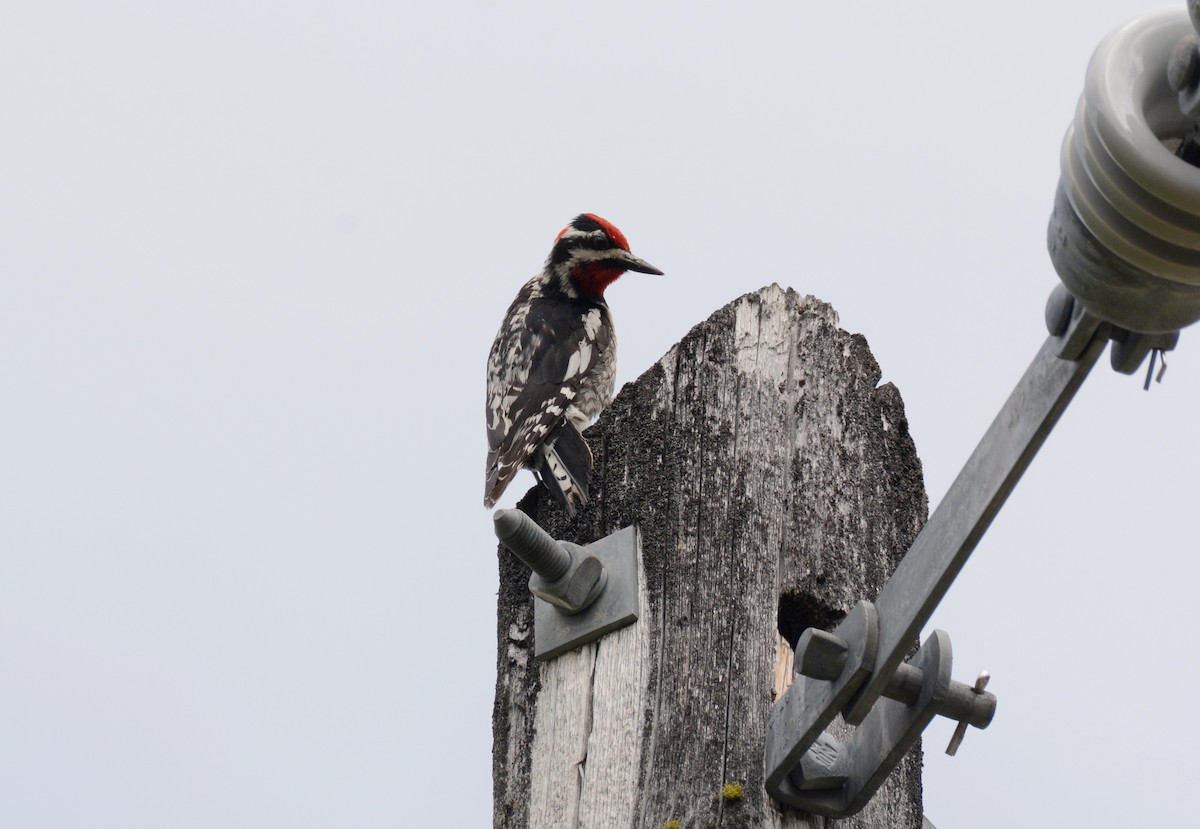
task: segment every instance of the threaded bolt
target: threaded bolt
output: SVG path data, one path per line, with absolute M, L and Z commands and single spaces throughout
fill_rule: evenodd
M 564 576 L 570 567 L 571 559 L 569 553 L 526 514 L 516 509 L 502 509 L 496 511 L 493 516 L 495 533 L 500 543 L 516 555 L 547 582 L 553 582 Z

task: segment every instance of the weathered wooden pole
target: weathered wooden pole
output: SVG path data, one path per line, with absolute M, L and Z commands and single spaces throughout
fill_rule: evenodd
M 790 650 L 806 626 L 830 628 L 861 598 L 874 597 L 928 515 L 922 475 L 897 389 L 885 383 L 863 337 L 840 330 L 831 306 L 774 285 L 730 303 L 693 330 L 635 382 L 626 386 L 587 435 L 596 459 L 592 503 L 570 522 L 545 492 L 534 488 L 518 505 L 556 538 L 586 543 L 636 524 L 641 544 L 640 620 L 554 660 L 536 661 L 528 569 L 504 549 L 499 550 L 498 673 L 494 715 L 494 824 L 505 829 L 693 829 L 836 826 L 897 829 L 922 825 L 920 748 L 914 749 L 864 812 L 837 822 L 780 808 L 764 791 L 764 734 L 768 711 L 791 678 Z

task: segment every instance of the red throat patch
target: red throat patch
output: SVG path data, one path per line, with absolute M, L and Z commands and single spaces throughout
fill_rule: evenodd
M 575 282 L 582 294 L 595 298 L 602 298 L 607 287 L 625 273 L 626 269 L 608 264 L 596 263 L 589 263 L 578 266 L 575 272 Z

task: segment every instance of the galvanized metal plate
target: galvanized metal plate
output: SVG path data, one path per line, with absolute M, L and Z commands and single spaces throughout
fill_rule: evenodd
M 636 527 L 630 526 L 588 545 L 586 552 L 600 559 L 607 573 L 607 585 L 595 602 L 578 614 L 568 615 L 541 599 L 534 599 L 534 651 L 537 659 L 551 659 L 636 621 L 638 616 L 640 538 Z

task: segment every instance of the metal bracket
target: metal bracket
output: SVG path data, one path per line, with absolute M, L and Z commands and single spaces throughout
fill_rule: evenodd
M 872 603 L 860 600 L 831 635 L 811 627 L 802 634 L 796 649 L 797 675 L 794 682 L 770 711 L 767 723 L 765 753 L 767 775 L 766 790 L 779 801 L 796 805 L 808 802 L 803 792 L 805 778 L 811 782 L 819 779 L 810 769 L 808 778 L 802 773 L 797 781 L 793 771 L 811 754 L 810 763 L 832 771 L 836 755 L 845 756 L 836 740 L 823 737 L 823 733 L 869 675 L 876 658 L 878 639 L 878 616 Z
M 586 546 L 556 541 L 526 514 L 517 510 L 497 510 L 493 516 L 497 539 L 533 570 L 529 585 L 534 596 L 535 656 L 539 659 L 551 659 L 638 620 L 638 565 L 640 538 L 636 527 L 627 527 Z
M 949 635 L 936 629 L 912 659 L 900 665 L 883 692 L 883 696 L 845 742 L 825 733 L 819 733 L 788 772 L 788 763 L 776 763 L 766 785 L 772 796 L 812 812 L 835 817 L 853 814 L 863 808 L 936 715 L 941 715 L 961 722 L 947 753 L 955 752 L 968 724 L 982 729 L 989 724 L 996 710 L 996 697 L 984 691 L 986 671 L 973 687 L 951 680 L 952 656 Z M 828 658 L 848 644 L 826 634 L 826 638 L 811 638 L 803 656 L 797 651 L 797 663 L 807 670 L 833 664 Z M 771 723 L 768 727 L 768 763 L 779 732 Z M 826 652 L 824 656 L 813 656 L 813 648 Z M 827 677 L 809 674 L 805 681 Z

